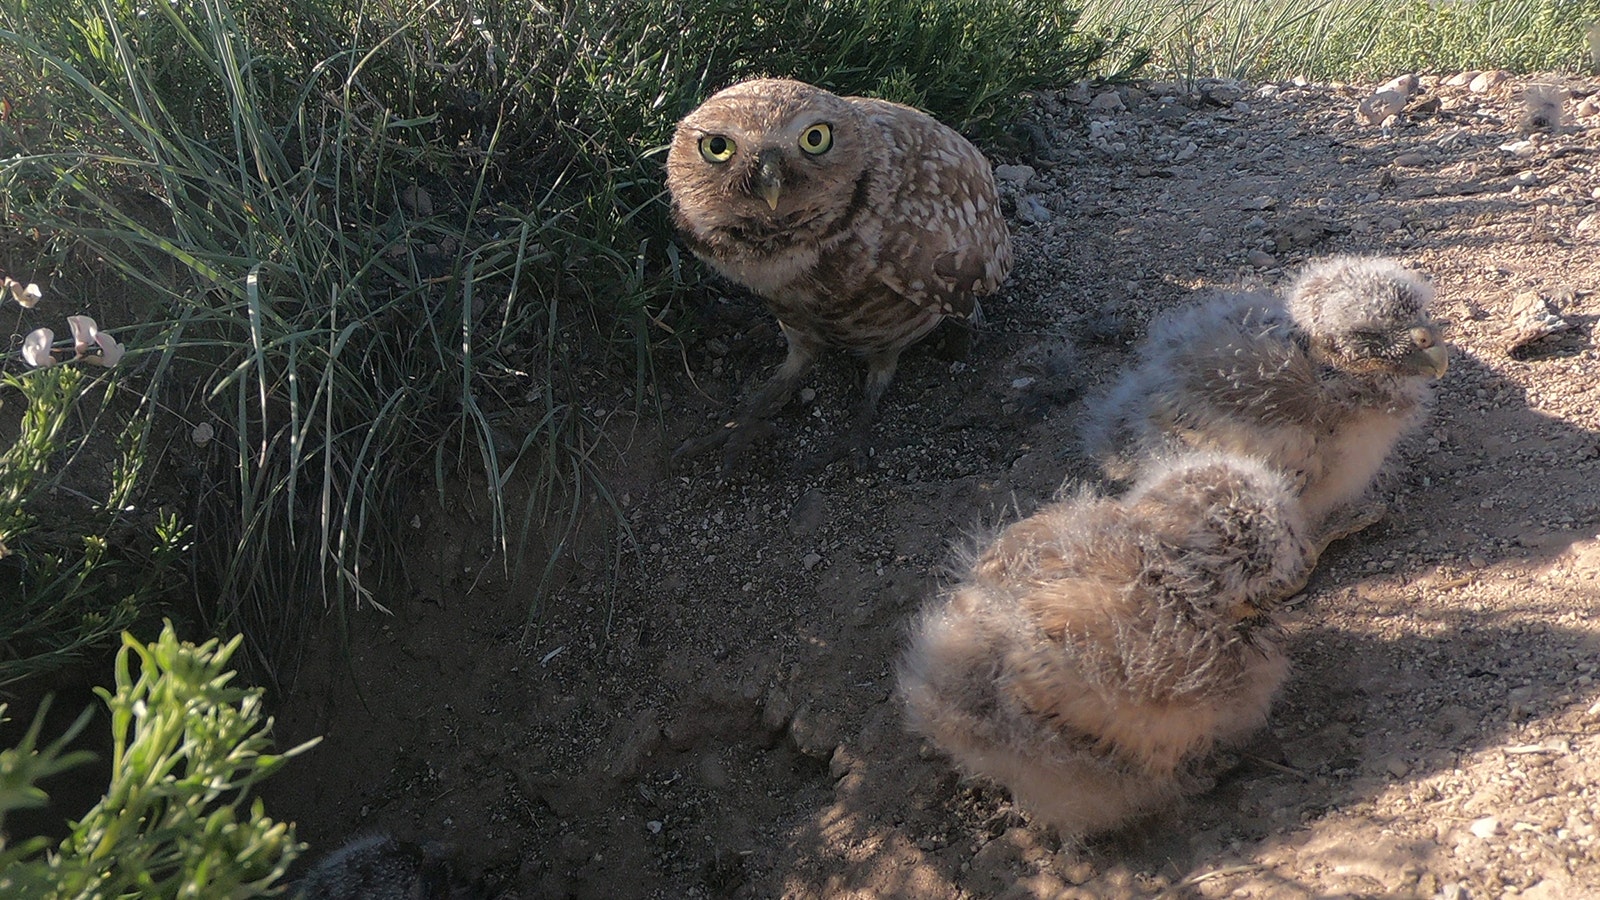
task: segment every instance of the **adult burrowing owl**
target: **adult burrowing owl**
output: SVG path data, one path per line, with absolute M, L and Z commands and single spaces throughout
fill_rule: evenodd
M 1210 448 L 1256 455 L 1298 482 L 1307 517 L 1323 543 L 1375 520 L 1382 506 L 1367 493 L 1398 439 L 1421 423 L 1434 379 L 1445 374 L 1449 354 L 1428 314 L 1434 291 L 1423 278 L 1389 259 L 1338 256 L 1311 263 L 1290 285 L 1287 300 L 1258 294 L 1225 294 L 1155 324 L 1139 352 L 1134 366 L 1091 408 L 1085 430 L 1086 444 L 1112 478 L 1129 478 L 1179 448 Z
M 913 726 L 967 769 L 1006 784 L 1020 803 L 1071 837 L 1112 829 L 1179 796 L 1197 782 L 1192 768 L 1215 744 L 1242 739 L 1264 722 L 1272 697 L 1288 673 L 1283 633 L 1272 616 L 1288 585 L 1303 582 L 1309 564 L 1303 519 L 1289 479 L 1252 459 L 1208 452 L 1185 454 L 1150 470 L 1124 499 L 1109 499 L 1085 492 L 1008 527 L 979 555 L 962 583 L 930 604 L 918 618 L 899 670 L 899 690 Z
M 851 431 L 859 448 L 902 351 L 948 317 L 972 317 L 979 296 L 995 291 L 1012 265 L 1009 238 L 989 162 L 959 134 L 911 107 L 868 98 L 844 97 L 792 80 L 760 79 L 741 82 L 714 95 L 679 123 L 668 155 L 667 177 L 676 223 L 686 245 L 716 271 L 761 296 L 778 319 L 789 346 L 786 358 L 770 381 L 752 395 L 720 433 L 685 445 L 679 452 L 697 452 L 728 439 L 730 451 L 747 443 L 759 425 L 786 404 L 823 348 L 839 347 L 865 358 L 868 369 L 863 400 Z

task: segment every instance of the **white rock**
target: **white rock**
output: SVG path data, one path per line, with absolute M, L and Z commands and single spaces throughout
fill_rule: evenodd
M 1101 93 L 1093 98 L 1089 104 L 1090 109 L 1107 111 L 1116 110 L 1121 110 L 1125 108 L 1122 98 L 1115 90 L 1109 90 Z
M 1469 827 L 1470 832 L 1479 838 L 1486 839 L 1493 837 L 1500 832 L 1500 821 L 1495 817 L 1490 816 L 1473 821 Z
M 1418 77 L 1414 74 L 1405 74 L 1392 79 L 1377 89 L 1379 93 L 1390 91 L 1398 92 L 1408 98 L 1416 93 L 1420 83 Z
M 1498 70 L 1491 70 L 1480 73 L 1472 79 L 1468 87 L 1473 93 L 1481 93 L 1486 92 L 1500 85 L 1507 76 L 1506 72 Z
M 1036 171 L 1032 166 L 1024 165 L 1003 164 L 995 167 L 994 176 L 999 181 L 1013 185 L 1018 189 L 1024 189 L 1036 175 Z
M 1357 115 L 1359 120 L 1371 125 L 1380 125 L 1403 110 L 1406 102 L 1406 96 L 1401 92 L 1390 90 L 1378 92 L 1362 101 L 1358 106 Z

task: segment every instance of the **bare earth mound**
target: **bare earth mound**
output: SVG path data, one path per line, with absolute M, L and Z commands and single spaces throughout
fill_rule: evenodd
M 280 740 L 327 739 L 269 785 L 268 805 L 320 853 L 361 831 L 448 842 L 494 897 L 1270 897 L 1575 898 L 1600 896 L 1600 585 L 1600 355 L 1590 335 L 1600 307 L 1600 125 L 1593 82 L 1564 81 L 1563 122 L 1529 132 L 1522 78 L 1470 85 L 1430 79 L 1387 126 L 1356 118 L 1370 87 L 1204 84 L 1191 95 L 1157 90 L 1042 100 L 1040 110 L 1002 174 L 1018 262 L 969 358 L 953 363 L 930 346 L 908 352 L 877 427 L 876 472 L 800 472 L 799 461 L 844 434 L 861 372 L 856 364 L 824 365 L 744 471 L 719 484 L 712 459 L 669 472 L 665 449 L 712 426 L 725 403 L 782 359 L 781 338 L 755 300 L 738 294 L 711 304 L 704 339 L 660 386 L 666 429 L 613 412 L 610 430 L 626 459 L 613 482 L 636 543 L 596 522 L 534 628 L 523 628 L 542 562 L 509 582 L 469 490 L 455 509 L 418 499 L 412 588 L 388 599 L 394 618 L 364 610 L 355 620 L 348 666 L 332 640 L 317 651 L 281 710 Z M 1257 742 L 1218 762 L 1216 789 L 1112 839 L 1068 847 L 1018 813 L 1001 789 L 960 778 L 945 758 L 906 734 L 890 691 L 908 617 L 939 583 L 952 546 L 1094 476 L 1076 442 L 1083 395 L 1115 375 L 1150 319 L 1207 287 L 1276 284 L 1307 258 L 1337 252 L 1394 254 L 1433 276 L 1444 333 L 1457 350 L 1428 427 L 1400 449 L 1389 519 L 1334 546 L 1290 613 L 1294 675 Z M 1556 314 L 1569 328 L 1511 351 L 1518 333 Z

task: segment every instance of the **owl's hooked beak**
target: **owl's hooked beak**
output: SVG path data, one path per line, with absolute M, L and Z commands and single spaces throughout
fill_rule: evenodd
M 757 191 L 773 211 L 777 209 L 782 188 L 781 151 L 769 149 L 762 152 L 758 158 L 759 164 L 754 181 Z
M 1449 358 L 1448 347 L 1441 340 L 1437 330 L 1430 326 L 1419 326 L 1412 329 L 1410 333 L 1415 347 L 1405 358 L 1405 362 L 1413 371 L 1432 375 L 1436 378 L 1442 378 L 1447 373 Z

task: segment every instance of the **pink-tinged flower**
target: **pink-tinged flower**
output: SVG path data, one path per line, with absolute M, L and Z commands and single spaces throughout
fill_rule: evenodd
M 22 348 L 22 356 L 29 365 L 35 367 L 44 367 L 52 365 L 56 362 L 51 349 L 54 338 L 54 332 L 48 328 L 39 328 L 27 335 Z
M 108 334 L 101 332 L 97 332 L 94 339 L 101 349 L 101 355 L 86 357 L 86 361 L 108 368 L 115 367 L 125 354 L 125 347 Z
M 73 335 L 75 358 L 79 359 L 83 358 L 90 346 L 97 342 L 98 326 L 94 319 L 88 316 L 76 315 L 67 319 Z
M 33 308 L 42 297 L 42 292 L 37 284 L 31 283 L 25 285 L 8 277 L 4 279 L 4 284 L 15 301 L 25 308 Z

